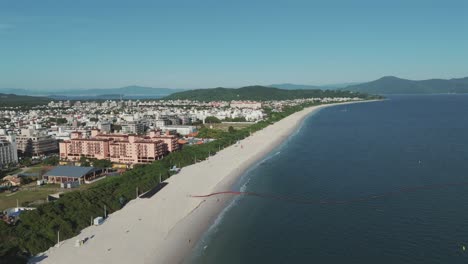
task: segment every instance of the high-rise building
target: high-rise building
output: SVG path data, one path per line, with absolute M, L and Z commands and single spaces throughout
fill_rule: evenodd
M 14 135 L 0 135 L 0 168 L 5 166 L 5 165 L 17 163 L 18 162 L 17 149 L 16 136 Z

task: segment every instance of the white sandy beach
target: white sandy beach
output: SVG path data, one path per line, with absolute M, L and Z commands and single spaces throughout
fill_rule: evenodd
M 135 263 L 181 263 L 196 244 L 202 234 L 212 223 L 217 214 L 221 211 L 226 201 L 230 199 L 229 195 L 209 198 L 194 198 L 189 195 L 199 195 L 228 190 L 243 172 L 281 143 L 294 132 L 308 114 L 317 110 L 335 104 L 329 104 L 307 108 L 259 131 L 235 145 L 226 148 L 207 160 L 190 166 L 184 167 L 179 174 L 173 176 L 166 181 L 168 185 L 152 197 L 147 199 L 140 198 L 132 201 L 121 210 L 110 215 L 102 226 L 92 226 L 85 229 L 76 237 L 61 242 L 60 247 L 53 247 L 30 261 L 32 263 L 62 263 L 66 264 L 85 263 Z M 75 247 L 75 240 L 88 238 L 87 242 L 81 247 Z

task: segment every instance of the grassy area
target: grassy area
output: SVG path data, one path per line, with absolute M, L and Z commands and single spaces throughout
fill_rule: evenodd
M 206 127 L 210 128 L 210 125 L 214 126 L 213 127 L 213 129 L 217 129 L 225 131 L 228 131 L 228 128 L 231 126 L 235 129 L 237 130 L 245 128 L 250 126 L 251 125 L 253 124 L 249 123 L 236 123 L 232 124 L 228 123 L 212 123 L 214 124 L 205 124 Z
M 20 206 L 24 203 L 32 202 L 39 200 L 45 200 L 49 194 L 56 193 L 58 191 L 51 189 L 45 189 L 43 190 L 39 188 L 35 190 L 21 190 L 17 192 L 13 193 L 6 192 L 0 193 L 0 211 L 7 209 L 7 208 L 16 207 L 17 199 L 18 199 Z
M 24 172 L 27 173 L 40 173 L 43 167 L 42 165 L 36 165 L 31 167 L 30 167 Z
M 21 172 L 21 169 L 17 168 L 18 169 L 6 170 L 1 170 L 0 173 L 0 178 L 4 178 L 2 177 L 9 175 L 13 175 L 17 173 Z

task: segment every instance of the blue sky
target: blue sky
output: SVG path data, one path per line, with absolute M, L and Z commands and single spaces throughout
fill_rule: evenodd
M 374 80 L 387 74 L 412 79 L 466 77 L 468 72 L 468 1 L 395 0 L 389 1 L 368 0 L 346 1 L 308 1 L 240 0 L 232 1 L 210 0 L 149 1 L 55 0 L 0 0 L 0 88 L 49 88 L 53 89 L 118 87 L 130 85 L 161 87 L 195 88 L 225 86 L 236 87 L 245 85 L 278 83 L 323 84 Z

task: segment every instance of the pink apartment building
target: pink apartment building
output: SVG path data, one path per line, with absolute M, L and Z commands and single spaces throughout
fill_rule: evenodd
M 99 133 L 99 130 L 93 130 L 90 138 L 84 138 L 82 132 L 72 132 L 70 140 L 59 143 L 60 153 L 61 160 L 78 161 L 82 155 L 88 158 L 107 159 L 113 162 L 127 164 L 150 163 L 161 158 L 169 152 L 175 151 L 179 149 L 176 135 L 162 134 L 158 131 L 151 131 L 149 136 L 141 136 L 122 134 L 109 134 Z

